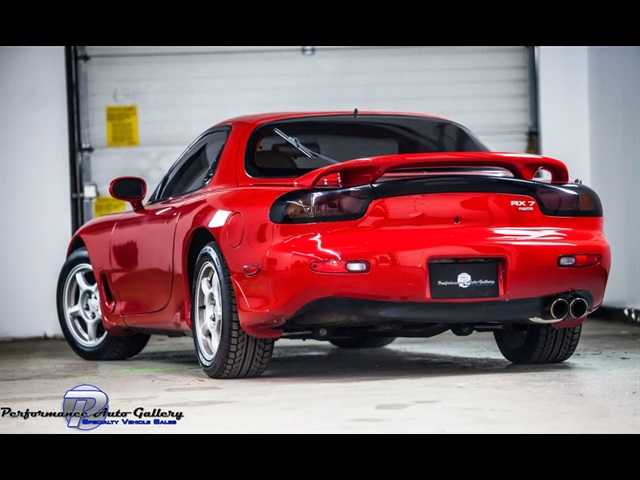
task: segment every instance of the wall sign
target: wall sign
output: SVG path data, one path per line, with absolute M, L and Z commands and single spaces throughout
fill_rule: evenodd
M 126 207 L 126 202 L 109 196 L 98 196 L 94 203 L 94 218 L 104 215 L 117 212 L 125 211 Z
M 138 117 L 136 104 L 129 106 L 106 106 L 107 147 L 122 147 L 135 146 L 139 145 L 138 132 Z

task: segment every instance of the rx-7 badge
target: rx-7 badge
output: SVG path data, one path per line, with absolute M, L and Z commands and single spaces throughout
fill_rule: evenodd
M 518 207 L 519 212 L 520 211 L 533 211 L 533 206 L 537 203 L 533 200 L 527 201 L 523 200 L 517 201 L 519 200 L 512 200 L 509 204 L 513 207 Z

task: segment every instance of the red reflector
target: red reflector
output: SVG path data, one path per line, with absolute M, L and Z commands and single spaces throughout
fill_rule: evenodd
M 351 260 L 347 261 L 343 260 L 328 260 L 326 261 L 313 261 L 310 265 L 311 270 L 320 273 L 365 273 L 370 270 L 370 266 L 369 262 L 362 260 Z
M 244 274 L 248 277 L 253 276 L 257 274 L 261 271 L 261 265 L 259 264 L 249 264 L 243 266 L 243 270 Z
M 602 256 L 598 254 L 576 254 L 574 255 L 563 255 L 558 258 L 558 266 L 563 267 L 580 267 L 591 266 L 599 264 L 602 260 Z

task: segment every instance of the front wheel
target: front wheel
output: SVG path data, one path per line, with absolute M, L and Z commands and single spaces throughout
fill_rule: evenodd
M 103 327 L 98 286 L 89 258 L 86 248 L 80 248 L 72 253 L 65 262 L 60 272 L 57 289 L 57 308 L 60 325 L 66 340 L 76 354 L 87 360 L 120 360 L 128 358 L 137 354 L 145 347 L 149 339 L 149 335 L 137 334 L 126 336 L 112 336 Z
M 527 326 L 514 326 L 507 329 L 494 331 L 494 336 L 499 349 L 506 359 L 516 364 L 543 364 L 560 363 L 570 358 L 577 347 L 581 333 L 582 325 L 566 328 L 555 328 L 550 325 L 529 325 Z
M 273 353 L 274 339 L 261 339 L 250 336 L 242 329 L 238 317 L 235 297 L 228 269 L 221 252 L 215 242 L 210 242 L 201 251 L 196 261 L 192 286 L 192 310 L 191 314 L 193 337 L 198 360 L 205 373 L 210 377 L 218 379 L 260 376 L 266 369 Z

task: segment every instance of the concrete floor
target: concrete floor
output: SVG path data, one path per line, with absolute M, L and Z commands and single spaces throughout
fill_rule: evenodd
M 589 433 L 640 433 L 640 325 L 588 318 L 577 351 L 569 361 L 555 366 L 514 366 L 503 359 L 490 333 L 479 333 L 460 338 L 448 333 L 429 339 L 400 339 L 384 349 L 346 351 L 318 341 L 278 341 L 270 367 L 260 379 L 214 380 L 206 377 L 196 362 L 191 338 L 154 337 L 142 353 L 126 362 L 86 362 L 75 355 L 63 340 L 31 340 L 0 343 L 0 434 L 59 433 L 83 434 L 116 433 Z M 87 431 L 68 427 L 65 418 L 10 416 L 36 412 L 60 414 L 65 393 L 82 383 L 95 386 L 108 395 L 110 420 L 119 420 L 114 424 L 104 424 Z M 153 424 L 157 420 L 176 422 L 172 424 Z M 132 425 L 134 419 L 150 423 Z M 133 412 L 150 414 L 136 417 Z M 119 410 L 121 417 L 111 415 Z

